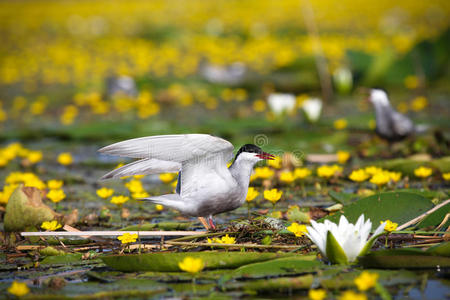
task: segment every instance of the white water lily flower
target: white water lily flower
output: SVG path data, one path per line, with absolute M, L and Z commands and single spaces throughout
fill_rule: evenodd
M 370 219 L 364 220 L 364 213 L 358 219 L 356 224 L 349 223 L 345 216 L 342 215 L 338 225 L 326 219 L 323 223 L 318 223 L 312 220 L 311 223 L 312 227 L 308 226 L 307 228 L 308 232 L 307 235 L 317 246 L 322 254 L 331 262 L 344 264 L 355 261 L 357 257 L 366 253 L 372 246 L 379 235 L 384 232 L 385 223 L 380 224 L 369 241 L 368 239 L 372 226 Z
M 296 103 L 296 99 L 294 95 L 293 94 L 273 93 L 268 96 L 268 103 L 270 108 L 275 114 L 280 115 L 285 112 L 291 112 L 295 109 Z
M 307 100 L 305 100 L 302 104 L 302 108 L 308 120 L 308 121 L 313 123 L 317 121 L 320 117 L 322 109 L 323 104 L 321 100 L 317 98 L 311 98 Z

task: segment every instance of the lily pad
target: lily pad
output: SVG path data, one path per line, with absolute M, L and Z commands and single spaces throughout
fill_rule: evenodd
M 446 215 L 450 212 L 450 203 L 448 204 L 443 206 L 437 210 L 427 216 L 415 226 L 415 227 L 419 229 L 423 229 L 429 227 L 433 227 L 433 228 L 440 224 L 444 219 Z M 449 225 L 450 223 L 450 220 L 446 222 L 443 227 L 444 232 Z
M 32 187 L 27 187 L 19 186 L 12 194 L 6 207 L 6 213 L 4 219 L 4 225 L 5 231 L 19 232 L 29 227 L 38 227 L 45 221 L 49 221 L 55 218 L 56 214 L 49 206 L 45 205 L 42 201 L 41 191 L 39 189 Z
M 297 274 L 305 272 L 312 272 L 319 266 L 324 265 L 320 261 L 316 260 L 316 255 L 296 255 L 298 256 L 275 259 L 264 262 L 255 263 L 242 266 L 237 269 L 230 274 L 229 277 L 234 278 L 258 278 L 270 276 L 279 276 L 287 274 Z
M 342 204 L 343 205 L 347 205 L 353 202 L 358 198 L 357 195 L 349 193 L 339 192 L 335 192 L 337 191 L 330 190 L 328 193 L 331 198 L 335 201 Z
M 401 268 L 406 269 L 429 268 L 436 268 L 437 266 L 444 267 L 450 267 L 450 257 L 433 255 L 433 252 L 422 251 L 418 249 L 392 249 L 388 250 L 383 250 L 371 252 L 370 254 L 360 257 L 359 260 L 360 264 L 367 268 L 379 268 L 392 269 Z
M 380 221 L 390 220 L 399 224 L 403 224 L 427 211 L 433 207 L 433 205 L 430 200 L 418 194 L 405 192 L 386 192 L 360 199 L 356 202 L 344 207 L 342 211 L 330 216 L 324 217 L 321 221 L 327 219 L 333 222 L 338 222 L 341 215 L 345 215 L 350 222 L 356 222 L 360 215 L 363 214 L 372 221 L 372 230 L 379 226 Z
M 296 255 L 291 253 L 280 253 L 232 252 L 222 252 L 206 251 L 204 252 L 178 253 L 153 253 L 130 255 L 117 255 L 105 256 L 101 258 L 108 266 L 117 270 L 126 272 L 145 271 L 176 272 L 180 270 L 177 264 L 187 257 L 201 258 L 205 263 L 205 269 L 217 269 L 236 268 L 247 264 L 265 261 L 277 258 L 286 257 Z
M 434 255 L 438 255 L 443 256 L 450 257 L 450 242 L 443 242 L 426 250 L 427 253 L 430 253 Z

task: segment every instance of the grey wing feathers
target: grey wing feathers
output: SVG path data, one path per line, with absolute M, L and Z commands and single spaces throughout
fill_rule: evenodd
M 170 161 L 181 162 L 216 152 L 229 152 L 231 156 L 233 149 L 232 144 L 227 141 L 220 138 L 205 134 L 188 134 L 184 135 L 169 135 L 145 137 L 128 140 L 107 146 L 98 151 L 106 154 L 129 157 L 136 158 L 153 158 L 161 160 Z
M 113 170 L 103 176 L 101 180 L 112 178 L 118 178 L 126 176 L 139 175 L 157 174 L 167 172 L 178 172 L 181 168 L 181 164 L 176 162 L 167 161 L 163 161 L 155 159 L 142 159 L 137 161 L 133 162 L 119 168 Z
M 99 150 L 100 153 L 135 158 L 140 158 L 140 160 L 114 170 L 102 177 L 103 179 L 142 174 L 155 174 L 167 172 L 179 172 L 184 162 L 216 154 L 227 161 L 232 158 L 232 153 L 234 148 L 232 144 L 225 140 L 220 138 L 205 134 L 186 134 L 184 135 L 168 135 L 144 137 L 124 141 L 107 146 Z

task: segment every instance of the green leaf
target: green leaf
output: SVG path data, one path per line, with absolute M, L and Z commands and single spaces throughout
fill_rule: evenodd
M 335 238 L 331 232 L 332 231 L 328 231 L 327 233 L 326 250 L 326 255 L 328 259 L 331 263 L 338 264 L 348 264 L 348 259 L 344 251 Z
M 153 253 L 126 255 L 114 255 L 101 257 L 105 264 L 117 270 L 127 272 L 146 271 L 176 272 L 180 271 L 178 264 L 186 257 L 201 258 L 205 263 L 205 269 L 216 269 L 233 268 L 252 263 L 259 262 L 282 257 L 294 256 L 296 254 L 290 253 L 275 253 L 237 252 L 225 252 L 206 251 L 202 252 L 178 253 Z
M 371 252 L 370 254 L 363 256 L 359 258 L 359 263 L 366 268 L 384 268 L 389 269 L 402 268 L 406 269 L 429 268 L 436 268 L 436 266 L 445 267 L 450 267 L 450 257 L 441 256 L 437 256 L 432 253 L 426 251 L 422 251 L 418 249 L 392 249 L 388 250 L 383 250 Z
M 431 227 L 433 227 L 433 228 L 437 226 L 444 220 L 445 216 L 449 213 L 450 209 L 450 203 L 447 203 L 449 204 L 443 206 L 437 210 L 427 216 L 416 225 L 415 228 L 420 229 Z M 450 220 L 445 223 L 442 229 L 444 232 L 449 225 L 450 221 Z
M 279 276 L 287 274 L 297 274 L 305 272 L 314 272 L 318 266 L 324 265 L 316 259 L 316 255 L 296 255 L 298 256 L 275 259 L 267 261 L 245 265 L 238 268 L 229 275 L 232 278 L 258 278 L 270 276 Z
M 288 220 L 292 222 L 297 222 L 308 223 L 310 222 L 310 218 L 308 213 L 301 211 L 298 206 L 293 206 L 295 207 L 292 207 L 288 210 L 287 215 Z
M 414 193 L 400 192 L 384 192 L 361 199 L 356 202 L 344 207 L 342 211 L 322 219 L 320 221 L 327 219 L 333 222 L 337 223 L 341 215 L 345 215 L 350 223 L 355 223 L 361 214 L 364 214 L 366 219 L 370 219 L 372 222 L 372 230 L 379 226 L 380 222 L 388 219 L 399 224 L 403 224 L 427 211 L 433 207 L 433 205 L 430 200 L 420 195 Z
M 349 193 L 338 192 L 331 190 L 328 193 L 331 198 L 335 201 L 342 204 L 343 205 L 347 205 L 355 201 L 358 197 L 357 195 Z
M 450 257 L 450 242 L 443 242 L 430 248 L 425 251 L 428 253 L 430 253 L 434 255 L 438 255 L 448 257 Z

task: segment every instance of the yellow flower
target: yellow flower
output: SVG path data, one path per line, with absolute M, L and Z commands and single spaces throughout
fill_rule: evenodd
M 49 180 L 47 183 L 48 188 L 51 189 L 60 189 L 63 185 L 63 181 L 61 180 Z
M 126 183 L 125 184 L 125 185 L 130 192 L 131 193 L 138 193 L 145 192 L 144 187 L 143 189 L 142 183 L 140 180 L 134 179 Z
M 179 268 L 183 271 L 188 272 L 192 274 L 195 274 L 201 271 L 204 267 L 204 263 L 202 259 L 201 258 L 185 257 L 183 261 L 178 263 Z
M 5 185 L 2 192 L 0 192 L 0 203 L 7 204 L 11 195 L 18 186 L 18 184 L 8 184 L 10 185 Z
M 422 166 L 414 170 L 414 173 L 416 177 L 424 178 L 429 177 L 432 173 L 432 169 L 430 168 L 424 167 Z
M 364 169 L 359 169 L 357 170 L 353 170 L 351 174 L 349 175 L 349 179 L 356 182 L 362 182 L 368 179 L 369 176 Z
M 254 173 L 252 176 L 252 177 L 254 176 L 254 179 L 259 178 L 263 179 L 267 179 L 273 176 L 274 175 L 274 171 L 268 167 L 258 167 L 254 169 Z
M 427 108 L 428 102 L 427 98 L 422 96 L 418 96 L 420 97 L 417 97 L 412 101 L 411 106 L 412 110 L 416 111 L 417 112 L 423 110 L 426 106 Z
M 262 112 L 266 110 L 266 102 L 263 100 L 259 99 L 254 101 L 252 106 L 254 111 L 258 112 Z
M 138 234 L 123 233 L 125 234 L 122 235 L 117 237 L 118 240 L 120 240 L 122 244 L 127 244 L 131 243 L 136 242 L 137 238 L 138 238 Z
M 119 206 L 123 204 L 129 200 L 129 197 L 121 195 L 119 196 L 115 196 L 111 198 L 110 202 L 113 204 L 115 204 Z
M 312 300 L 322 300 L 326 298 L 326 291 L 323 289 L 310 289 L 308 293 L 308 297 Z
M 43 156 L 42 152 L 40 151 L 29 151 L 27 157 L 26 157 L 28 161 L 32 164 L 33 164 L 37 163 L 42 160 Z
M 293 173 L 288 171 L 283 171 L 285 172 L 281 172 L 279 177 L 280 181 L 288 184 L 293 182 L 295 179 L 295 177 Z
M 374 174 L 384 171 L 380 168 L 375 166 L 367 166 L 369 167 L 365 167 L 364 171 L 370 175 L 376 175 Z
M 448 173 L 446 173 L 442 174 L 443 179 L 447 181 L 450 181 L 450 172 Z
M 236 239 L 233 237 L 229 237 L 229 235 L 227 234 L 221 238 L 221 242 L 224 244 L 234 244 L 236 243 Z
M 249 187 L 246 197 L 246 201 L 249 202 L 253 201 L 259 194 L 259 193 L 255 188 L 251 187 Z
M 374 130 L 376 127 L 376 120 L 372 119 L 370 121 L 369 119 L 368 125 L 369 129 Z
M 340 130 L 342 130 L 346 128 L 348 124 L 347 120 L 343 118 L 335 120 L 333 124 L 335 129 Z
M 310 170 L 307 168 L 296 168 L 294 171 L 294 175 L 296 179 L 303 179 L 311 175 L 311 170 Z
M 401 172 L 388 172 L 390 179 L 391 180 L 394 182 L 396 182 L 400 181 L 402 175 Z
M 73 163 L 73 159 L 71 154 L 67 152 L 59 154 L 57 161 L 61 164 L 65 166 L 69 165 Z
M 160 180 L 164 183 L 169 183 L 175 178 L 175 174 L 173 173 L 164 173 L 159 175 Z
M 269 201 L 273 203 L 271 204 L 274 204 L 279 201 L 283 193 L 282 191 L 279 191 L 275 188 L 270 190 L 265 190 L 264 193 L 264 198 Z
M 143 178 L 144 177 L 146 176 L 144 175 L 133 175 L 133 178 L 138 180 Z
M 363 271 L 358 277 L 354 279 L 354 282 L 357 287 L 359 291 L 365 291 L 375 286 L 379 276 L 379 274 L 375 273 L 371 273 L 367 271 Z
M 59 221 L 54 220 L 52 221 L 45 221 L 41 224 L 41 228 L 50 231 L 54 231 L 62 227 L 62 225 L 57 222 Z
M 411 76 L 407 76 L 404 80 L 404 84 L 406 88 L 411 89 L 416 89 L 419 85 L 419 80 L 416 76 L 410 75 Z
M 338 297 L 338 300 L 367 300 L 367 296 L 363 293 L 357 293 L 351 290 L 348 290 L 344 292 Z
M 157 211 L 162 211 L 164 208 L 164 206 L 160 204 L 156 204 L 155 208 L 156 208 Z
M 132 193 L 132 195 L 131 195 L 133 199 L 137 199 L 148 198 L 149 196 L 149 194 L 147 192 L 144 191 L 140 192 Z
M 280 169 L 282 166 L 282 162 L 281 157 L 277 156 L 274 156 L 276 157 L 272 160 L 268 160 L 267 163 L 270 166 L 276 169 Z
M 384 171 L 382 171 L 380 172 L 375 174 L 370 180 L 370 182 L 379 186 L 385 185 L 386 184 L 390 181 L 390 177 L 388 172 Z
M 14 281 L 11 286 L 7 289 L 8 293 L 18 297 L 21 297 L 29 293 L 30 291 L 26 284 L 24 283 L 20 283 L 16 281 Z
M 339 163 L 343 164 L 347 162 L 350 157 L 350 153 L 346 151 L 338 151 L 337 153 L 337 157 L 338 163 Z
M 386 222 L 386 224 L 384 230 L 390 232 L 395 231 L 398 226 L 398 223 L 393 222 L 389 220 L 384 221 L 380 221 L 380 224 L 384 224 L 382 223 Z
M 327 165 L 323 165 L 317 169 L 317 174 L 319 177 L 328 178 L 332 177 L 333 176 L 342 171 L 342 167 L 340 167 L 336 165 L 329 166 Z
M 104 187 L 101 188 L 96 190 L 96 192 L 97 196 L 103 199 L 109 198 L 109 197 L 113 195 L 114 191 L 114 189 L 111 189 Z
M 63 190 L 61 189 L 51 189 L 47 195 L 47 198 L 51 200 L 52 202 L 57 203 L 64 199 L 66 196 Z
M 306 225 L 301 225 L 295 222 L 288 227 L 287 226 L 287 230 L 295 234 L 296 237 L 301 237 L 306 233 L 307 233 Z

